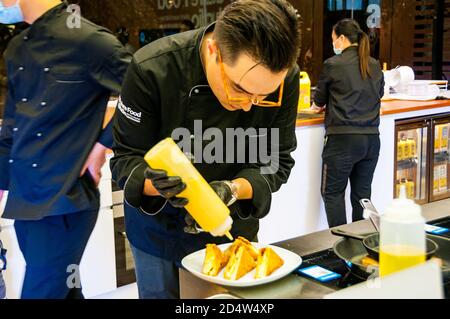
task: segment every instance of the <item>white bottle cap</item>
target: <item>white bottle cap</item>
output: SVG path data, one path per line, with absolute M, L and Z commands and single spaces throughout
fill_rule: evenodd
M 229 215 L 221 225 L 214 229 L 209 232 L 213 235 L 213 236 L 218 237 L 226 235 L 227 232 L 229 232 L 232 226 L 233 221 L 231 217 Z
M 398 199 L 394 199 L 393 201 L 386 210 L 384 217 L 389 220 L 393 221 L 409 223 L 408 222 L 414 223 L 423 221 L 422 211 L 420 206 L 416 204 L 413 200 L 407 199 L 406 193 L 406 189 L 405 185 L 400 185 L 400 194 Z

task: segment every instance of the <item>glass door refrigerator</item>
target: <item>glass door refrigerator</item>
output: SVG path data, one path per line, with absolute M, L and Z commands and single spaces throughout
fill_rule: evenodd
M 450 197 L 450 189 L 449 172 L 450 174 L 449 142 L 450 116 L 447 116 L 441 117 L 434 117 L 431 121 L 432 126 L 431 129 L 431 148 L 430 161 L 431 165 L 430 170 L 430 196 L 429 201 L 431 202 L 444 199 Z
M 407 197 L 414 200 L 419 204 L 427 203 L 429 199 L 428 184 L 429 178 L 429 169 L 428 162 L 429 158 L 428 149 L 428 144 L 431 121 L 426 118 L 421 118 L 417 119 L 397 122 L 395 131 L 396 139 L 394 174 L 394 197 L 398 198 L 401 186 L 405 186 Z

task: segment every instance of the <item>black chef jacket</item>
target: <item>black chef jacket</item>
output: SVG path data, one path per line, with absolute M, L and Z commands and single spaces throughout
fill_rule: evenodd
M 379 134 L 380 113 L 381 99 L 384 93 L 384 77 L 379 62 L 372 58 L 369 59 L 369 67 L 372 75 L 364 80 L 361 75 L 358 51 L 358 47 L 350 46 L 340 55 L 336 55 L 325 61 L 317 86 L 314 100 L 317 106 L 322 106 L 326 105 L 325 118 L 326 135 L 339 134 Z
M 99 209 L 99 196 L 98 191 L 88 173 L 80 179 L 79 174 L 95 142 L 99 142 L 106 146 L 112 144 L 112 124 L 102 131 L 104 115 L 111 91 L 119 92 L 124 75 L 131 58 L 121 44 L 109 31 L 82 18 L 80 28 L 69 28 L 67 24 L 72 18 L 67 11 L 67 5 L 63 3 L 48 11 L 26 30 L 11 40 L 5 53 L 8 79 L 8 93 L 6 101 L 4 122 L 0 137 L 0 189 L 9 190 L 8 199 L 3 217 L 12 219 L 35 220 L 48 216 Z
M 254 196 L 252 200 L 238 201 L 231 211 L 240 211 L 239 216 L 232 216 L 234 220 L 232 231 L 233 236 L 242 235 L 251 240 L 256 236 L 259 226 L 258 219 L 266 216 L 270 208 L 272 193 L 278 191 L 282 184 L 286 182 L 294 163 L 290 153 L 296 149 L 295 127 L 299 88 L 299 69 L 297 65 L 290 70 L 285 80 L 285 87 L 282 106 L 278 108 L 253 107 L 249 112 L 240 111 L 232 112 L 226 110 L 219 102 L 209 86 L 200 61 L 200 45 L 206 28 L 202 28 L 164 38 L 148 45 L 135 54 L 126 76 L 114 122 L 114 157 L 111 161 L 111 165 L 113 177 L 123 189 L 126 203 L 125 216 L 127 236 L 134 246 L 151 254 L 178 262 L 185 254 L 204 247 L 207 242 L 222 242 L 224 238 L 214 238 L 207 233 L 196 235 L 183 233 L 185 210 L 174 208 L 160 197 L 148 197 L 142 195 L 146 164 L 142 158 L 150 148 L 163 139 L 171 136 L 174 129 L 182 127 L 187 128 L 194 137 L 194 120 L 202 120 L 202 131 L 212 127 L 220 129 L 224 134 L 226 128 L 279 128 L 279 171 L 275 174 L 262 175 L 260 171 L 262 164 L 238 163 L 198 163 L 194 165 L 208 182 L 215 180 L 229 180 L 241 177 L 247 179 L 252 184 Z M 271 100 L 278 100 L 278 92 L 267 98 Z M 252 138 L 264 138 L 262 133 Z M 233 154 L 245 151 L 238 148 Z M 205 147 L 210 142 L 201 141 Z

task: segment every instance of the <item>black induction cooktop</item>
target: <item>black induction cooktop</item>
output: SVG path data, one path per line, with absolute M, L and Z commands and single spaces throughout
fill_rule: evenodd
M 303 261 L 301 266 L 295 272 L 300 276 L 306 277 L 330 288 L 338 290 L 349 287 L 367 280 L 367 278 L 363 278 L 355 274 L 347 267 L 346 262 L 341 259 L 334 253 L 333 249 L 328 249 L 313 254 L 302 257 Z M 336 274 L 334 277 L 339 277 L 324 282 L 304 274 L 302 271 L 315 266 L 319 266 Z M 444 237 L 450 238 L 450 221 L 450 217 L 446 217 L 429 223 L 431 225 L 447 229 L 449 229 L 449 232 L 441 229 L 433 233 L 433 234 Z M 449 278 L 445 278 L 444 285 L 445 298 L 450 299 L 450 282 Z

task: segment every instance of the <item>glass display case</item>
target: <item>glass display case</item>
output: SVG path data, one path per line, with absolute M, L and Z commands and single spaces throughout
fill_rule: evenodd
M 447 114 L 430 117 L 425 117 L 408 120 L 397 121 L 395 132 L 396 135 L 394 185 L 394 195 L 396 199 L 399 195 L 401 185 L 405 186 L 408 198 L 413 199 L 419 204 L 422 204 L 443 199 L 450 198 L 450 182 L 449 178 L 450 168 L 449 146 L 450 124 L 450 116 Z
M 404 184 L 408 198 L 413 199 L 420 204 L 428 202 L 428 143 L 429 121 L 425 120 L 401 124 L 396 126 L 396 168 L 394 186 L 395 184 L 395 198 L 399 197 L 400 187 Z
M 432 124 L 433 125 L 432 136 L 433 144 L 432 142 L 433 151 L 431 154 L 431 164 L 430 177 L 431 185 L 430 190 L 431 192 L 430 197 L 430 201 L 434 201 L 450 197 L 450 186 L 448 178 L 448 174 L 450 166 L 449 157 L 449 140 L 450 116 L 445 118 L 433 119 Z

